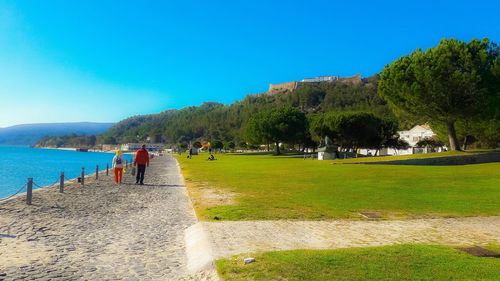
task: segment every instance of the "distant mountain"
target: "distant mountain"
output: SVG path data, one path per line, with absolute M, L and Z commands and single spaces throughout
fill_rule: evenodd
M 75 134 L 80 135 L 93 135 L 100 134 L 104 132 L 114 125 L 114 123 L 103 123 L 81 122 L 76 123 L 54 123 L 32 124 L 26 124 L 13 126 L 4 128 L 0 128 L 0 145 L 18 145 L 22 146 L 29 145 L 33 145 L 42 138 L 48 136 L 59 136 Z

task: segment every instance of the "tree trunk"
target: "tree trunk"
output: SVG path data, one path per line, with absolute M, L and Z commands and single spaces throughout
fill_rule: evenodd
M 450 150 L 455 151 L 459 151 L 461 150 L 459 145 L 458 144 L 454 123 L 454 121 L 451 121 L 447 123 L 448 134 L 450 147 Z
M 468 136 L 467 135 L 464 137 L 464 140 L 462 148 L 464 150 L 468 149 L 467 148 Z
M 276 155 L 280 155 L 281 154 L 279 146 L 279 142 L 276 142 Z
M 270 150 L 270 145 L 268 141 L 267 143 L 267 152 L 271 151 Z

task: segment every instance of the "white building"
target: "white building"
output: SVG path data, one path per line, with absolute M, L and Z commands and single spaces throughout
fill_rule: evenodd
M 142 147 L 143 144 L 141 143 L 129 143 L 125 144 L 122 144 L 121 149 L 124 151 L 135 151 Z M 145 144 L 148 151 L 158 151 L 163 150 L 164 145 L 162 144 Z
M 339 80 L 339 76 L 317 76 L 319 77 L 310 78 L 306 78 L 302 80 L 301 81 L 301 82 L 306 83 L 325 82 L 328 82 L 335 81 Z
M 433 138 L 436 134 L 432 130 L 429 125 L 417 125 L 409 130 L 403 131 L 398 132 L 400 139 L 405 140 L 411 147 L 407 149 L 402 149 L 384 148 L 379 151 L 378 155 L 403 155 L 424 153 L 432 152 L 427 148 L 420 148 L 415 145 L 421 140 L 428 138 Z M 375 149 L 360 149 L 359 153 L 366 155 L 375 155 L 376 151 Z M 438 148 L 437 152 L 443 151 L 443 148 Z
M 121 146 L 117 144 L 118 145 L 107 144 L 103 144 L 102 147 L 102 151 L 114 151 L 122 148 L 121 147 Z
M 427 138 L 431 138 L 435 136 L 435 134 L 432 130 L 428 125 L 416 125 L 416 126 L 409 130 L 405 131 L 399 131 L 398 133 L 400 137 L 400 139 L 404 140 L 408 142 L 410 146 L 414 147 L 419 141 L 424 139 Z

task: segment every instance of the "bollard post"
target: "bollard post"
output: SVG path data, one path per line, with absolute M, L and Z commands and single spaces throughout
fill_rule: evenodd
M 106 166 L 106 176 L 109 176 L 109 163 L 107 163 Z
M 85 169 L 83 166 L 81 169 L 81 185 L 84 186 L 85 173 Z
M 60 183 L 59 192 L 62 193 L 64 192 L 64 171 L 62 171 L 60 175 Z
M 29 205 L 33 204 L 32 203 L 32 196 L 33 182 L 33 178 L 28 178 L 27 187 L 27 199 L 26 203 Z
M 95 172 L 96 176 L 96 180 L 98 180 L 99 172 L 99 165 L 96 165 L 96 174 Z

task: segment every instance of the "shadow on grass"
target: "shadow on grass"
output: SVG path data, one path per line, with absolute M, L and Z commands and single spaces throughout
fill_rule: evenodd
M 500 152 L 495 152 L 491 153 L 486 153 L 466 155 L 449 156 L 429 158 L 416 159 L 394 160 L 383 161 L 363 162 L 358 162 L 344 163 L 347 164 L 368 164 L 391 165 L 408 165 L 441 166 L 452 166 L 461 165 L 480 164 L 489 163 L 500 162 Z
M 268 156 L 287 157 L 303 157 L 304 154 L 300 152 L 282 152 L 281 154 L 277 155 L 276 155 L 274 151 L 268 151 L 270 152 L 265 151 L 263 152 L 252 152 L 232 153 L 227 153 L 228 155 L 241 156 Z
M 359 162 L 352 162 L 356 158 L 338 159 L 340 161 L 333 164 L 370 164 L 393 165 L 442 166 L 468 165 L 473 164 L 478 164 L 500 162 L 500 150 L 496 149 L 494 150 L 474 150 L 455 152 L 452 151 L 439 153 L 444 155 L 437 155 L 437 153 L 432 153 L 432 157 L 420 158 L 385 160 L 386 157 L 395 157 L 393 156 L 371 156 L 359 155 Z M 261 151 L 257 152 L 226 153 L 227 155 L 236 156 L 273 156 L 279 158 L 288 158 L 317 159 L 317 153 L 289 152 L 283 152 L 279 155 L 276 155 L 274 151 Z M 363 161 L 363 159 L 373 159 L 369 161 Z M 379 160 L 373 160 L 374 157 L 381 159 Z M 351 160 L 348 162 L 344 162 L 341 160 Z
M 184 187 L 183 185 L 173 184 L 157 184 L 145 183 L 141 185 L 142 184 L 137 184 L 133 182 L 122 182 L 121 186 L 128 186 L 140 188 L 141 187 L 148 187 L 167 188 L 175 188 Z

